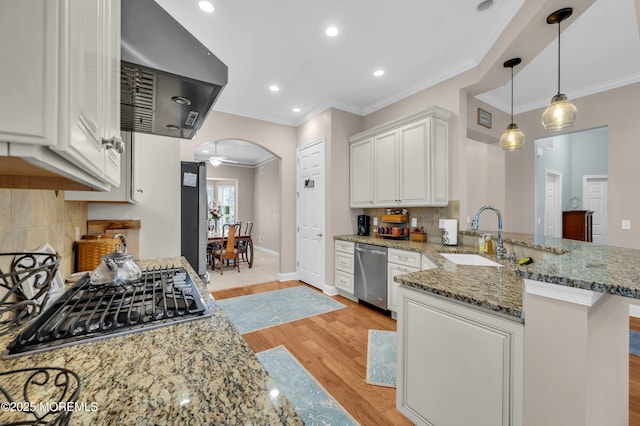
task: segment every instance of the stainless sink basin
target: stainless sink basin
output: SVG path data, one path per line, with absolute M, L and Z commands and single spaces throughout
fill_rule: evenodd
M 482 266 L 489 266 L 502 267 L 503 265 L 499 263 L 493 261 L 482 256 L 475 254 L 446 253 L 440 253 L 440 255 L 444 257 L 451 262 L 459 265 Z

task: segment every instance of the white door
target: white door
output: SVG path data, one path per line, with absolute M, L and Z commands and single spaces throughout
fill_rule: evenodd
M 608 205 L 607 201 L 608 197 L 608 176 L 583 176 L 583 200 L 584 198 L 583 209 L 593 211 L 592 220 L 592 234 L 594 243 L 606 244 L 608 237 L 608 228 L 607 224 L 608 216 Z
M 562 206 L 561 202 L 562 198 L 562 174 L 556 171 L 546 170 L 545 175 L 545 228 L 544 235 L 562 238 Z
M 297 244 L 298 249 L 297 272 L 298 279 L 320 289 L 324 290 L 325 245 L 324 224 L 325 211 L 324 146 L 324 139 L 298 149 L 297 182 L 297 192 L 298 196 L 297 205 L 298 229 Z

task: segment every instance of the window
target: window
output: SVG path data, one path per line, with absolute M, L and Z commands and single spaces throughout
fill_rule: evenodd
M 212 210 L 215 202 L 219 204 L 222 215 L 219 221 L 220 226 L 227 223 L 236 223 L 237 219 L 237 192 L 236 194 L 237 181 L 229 179 L 208 179 L 207 190 L 207 200 L 209 210 Z
M 221 205 L 221 209 L 223 213 L 222 219 L 222 223 L 235 223 L 235 185 L 219 184 L 218 187 L 218 195 L 217 199 Z

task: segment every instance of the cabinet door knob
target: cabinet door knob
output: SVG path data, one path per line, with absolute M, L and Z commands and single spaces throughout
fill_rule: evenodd
M 124 152 L 125 145 L 120 136 L 113 136 L 113 137 L 109 139 L 105 138 L 102 139 L 102 143 L 106 150 L 107 149 L 113 149 L 117 152 L 121 154 Z

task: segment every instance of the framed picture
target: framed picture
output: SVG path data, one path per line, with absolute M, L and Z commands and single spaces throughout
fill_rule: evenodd
M 477 123 L 482 126 L 489 128 L 493 127 L 492 126 L 492 114 L 489 112 L 478 107 L 477 112 Z

